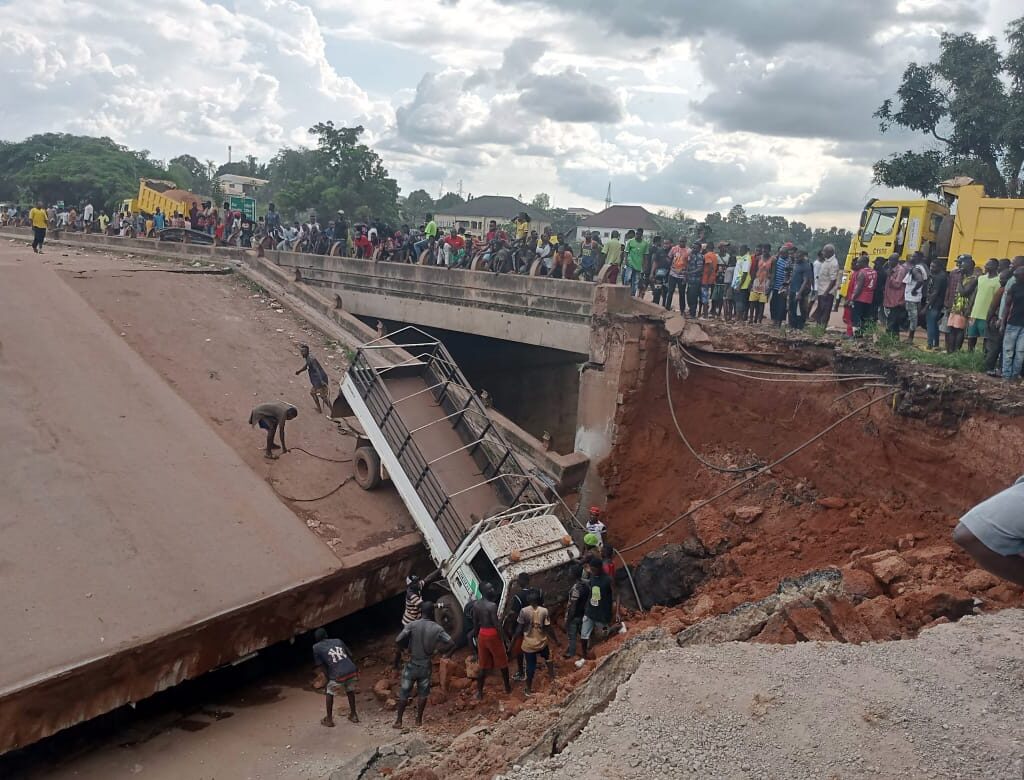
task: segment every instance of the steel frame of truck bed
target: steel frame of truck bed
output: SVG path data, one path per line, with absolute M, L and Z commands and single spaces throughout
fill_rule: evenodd
M 426 541 L 432 556 L 438 565 L 449 559 L 483 517 L 462 517 L 452 500 L 462 494 L 488 486 L 494 492 L 496 504 L 515 506 L 521 504 L 538 505 L 547 503 L 534 483 L 535 477 L 525 470 L 488 415 L 484 406 L 442 342 L 417 328 L 409 326 L 360 347 L 352 359 L 341 390 L 379 456 L 395 486 Z M 438 462 L 462 452 L 470 454 L 484 480 L 449 493 L 433 468 Z M 413 436 L 431 426 L 448 423 L 457 433 L 463 445 L 427 460 Z M 422 425 L 410 429 L 402 419 L 401 404 L 428 392 L 440 415 Z M 375 350 L 394 349 L 396 337 L 415 335 L 414 343 L 399 343 L 413 357 L 398 365 L 376 366 L 368 357 Z M 393 398 L 385 381 L 404 376 L 418 376 L 425 387 L 397 399 Z

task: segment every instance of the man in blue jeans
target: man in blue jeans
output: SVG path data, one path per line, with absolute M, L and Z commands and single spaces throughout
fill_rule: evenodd
M 1005 315 L 1003 321 L 1003 377 L 1006 381 L 1019 379 L 1024 365 L 1024 265 L 1018 265 L 1014 271 L 1012 279 L 1014 284 L 1007 283 L 1004 294 Z
M 423 251 L 428 247 L 431 240 L 436 239 L 438 227 L 431 213 L 426 213 L 426 224 L 424 230 L 424 239 L 414 244 L 414 252 L 415 254 L 413 262 L 419 263 L 419 258 Z
M 943 312 L 948 282 L 948 276 L 944 268 L 942 261 L 936 258 L 931 265 L 931 275 L 925 302 L 925 314 L 927 330 L 927 346 L 929 350 L 938 350 L 940 335 L 939 325 Z M 910 324 L 910 336 L 911 340 L 916 324 L 916 309 L 913 313 L 915 318 Z M 907 285 L 916 284 L 916 280 L 908 273 Z M 908 306 L 908 316 L 911 307 Z

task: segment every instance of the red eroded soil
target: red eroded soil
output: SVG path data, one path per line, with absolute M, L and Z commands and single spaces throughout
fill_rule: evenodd
M 710 505 L 627 555 L 632 564 L 657 547 L 695 535 L 709 548 L 724 549 L 711 565 L 711 575 L 689 602 L 702 614 L 719 613 L 772 592 L 783 578 L 830 566 L 845 567 L 858 557 L 881 550 L 932 549 L 930 561 L 916 564 L 886 590 L 902 593 L 938 587 L 962 589 L 964 576 L 975 568 L 969 558 L 952 545 L 949 535 L 963 511 L 1013 482 L 1024 470 L 1024 419 L 981 416 L 964 418 L 956 431 L 896 415 L 888 399 L 871 407 L 770 472 Z M 854 385 L 830 383 L 812 386 L 754 381 L 692 366 L 686 379 L 672 377 L 671 392 L 682 430 L 704 458 L 727 467 L 773 461 L 883 390 L 865 390 L 836 401 Z M 609 489 L 608 518 L 612 540 L 620 549 L 632 546 L 700 501 L 741 480 L 745 475 L 720 474 L 700 465 L 686 449 L 673 425 L 666 396 L 664 350 L 649 362 L 645 378 L 623 407 L 621 440 L 601 469 Z M 995 605 L 1021 603 L 1017 588 L 993 586 L 987 597 Z

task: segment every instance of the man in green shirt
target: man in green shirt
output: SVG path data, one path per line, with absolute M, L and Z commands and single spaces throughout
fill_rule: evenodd
M 436 239 L 438 230 L 438 226 L 431 213 L 426 213 L 426 224 L 424 230 L 424 239 L 415 243 L 414 247 L 415 259 L 417 263 L 421 254 L 428 246 L 432 239 Z
M 626 266 L 623 272 L 623 284 L 630 285 L 632 294 L 636 297 L 644 266 L 645 259 L 650 249 L 650 242 L 644 240 L 642 228 L 637 228 L 635 237 L 627 242 L 625 247 L 626 253 Z
M 622 246 L 618 230 L 611 232 L 611 237 L 604 246 L 602 251 L 604 258 L 604 263 L 609 266 L 605 281 L 613 285 L 617 282 L 621 264 Z

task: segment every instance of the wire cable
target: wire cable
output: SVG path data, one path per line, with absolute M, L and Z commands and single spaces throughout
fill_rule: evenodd
M 885 380 L 886 376 L 867 374 L 839 374 L 834 372 L 827 374 L 822 374 L 798 372 L 783 372 L 754 369 L 743 369 L 713 364 L 703 360 L 695 356 L 681 345 L 677 344 L 678 349 L 683 353 L 684 362 L 694 365 L 719 371 L 728 374 L 761 381 L 813 384 L 817 383 L 874 380 Z
M 666 392 L 670 413 L 677 432 L 685 446 L 697 461 L 709 469 L 722 473 L 740 474 L 757 469 L 761 465 L 757 463 L 744 467 L 722 467 L 710 462 L 697 453 L 684 434 L 677 418 L 671 391 L 671 360 L 666 359 Z
M 647 536 L 643 540 L 623 549 L 621 552 L 628 552 L 642 546 L 669 529 L 682 520 L 722 497 L 757 478 L 795 455 L 821 438 L 847 420 L 876 403 L 896 395 L 900 391 L 896 389 L 888 393 L 880 395 L 855 409 L 831 424 L 813 437 L 756 472 L 700 503 L 691 509 L 679 515 L 663 527 Z
M 310 452 L 300 447 L 293 447 L 288 451 L 299 451 L 319 460 L 332 463 L 345 463 L 352 462 L 353 458 L 344 458 L 340 459 L 330 458 Z
M 297 498 L 286 495 L 280 492 L 273 483 L 269 483 L 271 487 L 278 496 L 285 500 L 300 503 L 307 503 L 320 501 L 329 497 L 340 490 L 344 486 L 354 478 L 350 475 L 343 480 L 329 492 L 317 497 L 311 498 Z

